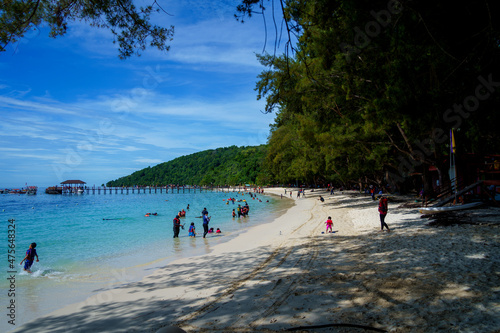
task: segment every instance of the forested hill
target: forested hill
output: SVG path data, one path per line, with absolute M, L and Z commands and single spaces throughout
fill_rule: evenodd
M 153 167 L 149 167 L 135 172 L 130 175 L 108 182 L 105 186 L 163 185 L 172 184 L 205 185 L 213 184 L 216 185 L 222 185 L 253 184 L 262 182 L 265 176 L 261 172 L 261 168 L 267 152 L 267 145 L 254 146 L 238 147 L 234 146 L 204 151 L 180 157 L 170 161 L 159 164 Z

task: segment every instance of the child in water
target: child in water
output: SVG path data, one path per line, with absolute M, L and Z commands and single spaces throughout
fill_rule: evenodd
M 217 234 L 221 233 L 221 230 L 219 228 L 217 228 L 216 233 L 219 233 Z
M 196 235 L 195 231 L 195 227 L 194 222 L 192 222 L 189 228 L 189 237 L 195 237 Z
M 333 224 L 333 220 L 332 222 L 330 215 L 325 223 L 326 225 L 326 233 L 331 233 L 333 232 L 332 228 Z
M 29 249 L 27 250 L 25 258 L 21 261 L 20 265 L 22 265 L 23 262 L 25 262 L 24 269 L 26 271 L 29 273 L 32 273 L 30 269 L 34 261 L 35 256 L 36 258 L 36 262 L 39 262 L 38 256 L 36 251 L 35 249 L 37 244 L 35 243 L 31 243 Z
M 234 208 L 232 212 L 232 217 L 235 218 L 236 217 L 236 213 Z

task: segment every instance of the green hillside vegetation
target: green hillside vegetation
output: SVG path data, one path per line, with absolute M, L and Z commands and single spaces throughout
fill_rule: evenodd
M 169 184 L 190 185 L 228 185 L 251 184 L 261 184 L 266 181 L 265 174 L 261 172 L 261 167 L 267 153 L 267 145 L 261 145 L 259 146 L 252 146 L 240 147 L 234 146 L 209 150 L 204 151 L 180 157 L 179 158 L 137 171 L 128 176 L 123 177 L 109 182 L 105 185 L 112 187 L 142 185 L 140 186 L 151 185 L 159 186 Z

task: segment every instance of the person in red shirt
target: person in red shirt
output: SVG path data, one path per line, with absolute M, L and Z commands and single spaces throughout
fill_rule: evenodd
M 333 220 L 332 222 L 330 215 L 325 223 L 326 225 L 326 233 L 333 233 L 332 226 L 333 228 Z
M 385 222 L 385 218 L 387 214 L 388 210 L 388 201 L 386 197 L 382 196 L 380 196 L 379 199 L 379 204 L 378 209 L 380 216 L 381 227 L 381 231 L 383 231 L 385 226 L 387 229 L 387 231 L 391 231 L 390 230 L 388 226 Z

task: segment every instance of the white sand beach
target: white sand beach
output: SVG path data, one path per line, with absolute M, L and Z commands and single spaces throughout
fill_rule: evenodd
M 297 199 L 293 189 L 295 205 L 272 223 L 256 226 L 226 243 L 217 245 L 210 254 L 178 260 L 158 270 L 138 282 L 128 283 L 93 296 L 83 302 L 68 306 L 17 328 L 18 332 L 155 332 L 165 326 L 177 326 L 188 332 L 269 332 L 286 331 L 319 332 L 324 331 L 347 332 L 379 331 L 398 332 L 500 332 L 500 224 L 498 208 L 484 208 L 469 212 L 468 219 L 481 224 L 463 224 L 445 227 L 426 227 L 427 219 L 421 219 L 417 208 L 398 208 L 402 202 L 389 202 L 389 213 L 386 220 L 392 232 L 381 232 L 376 202 L 367 196 L 352 192 L 330 195 L 323 190 L 306 191 L 306 197 Z M 325 234 L 325 220 L 332 215 L 335 234 Z M 279 195 L 285 193 L 283 188 L 265 189 Z M 319 194 L 325 198 L 325 203 L 318 200 Z

